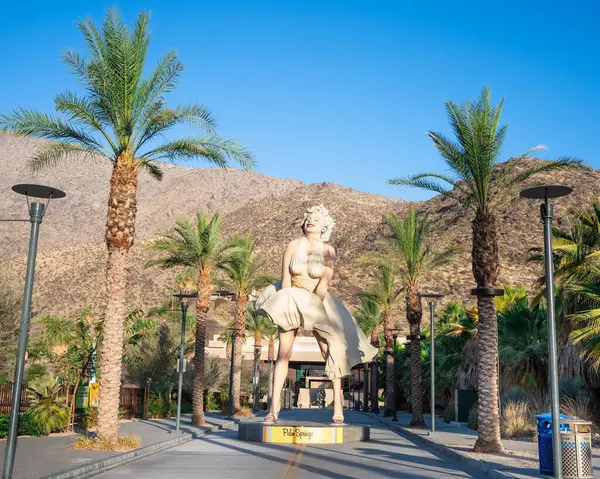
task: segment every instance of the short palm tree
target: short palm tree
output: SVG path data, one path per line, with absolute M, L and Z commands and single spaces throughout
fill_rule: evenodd
M 385 341 L 386 363 L 386 374 L 385 403 L 384 416 L 392 416 L 396 405 L 394 399 L 395 388 L 394 363 L 393 316 L 393 312 L 399 305 L 401 296 L 403 289 L 397 282 L 392 268 L 389 265 L 378 263 L 374 282 L 369 289 L 365 291 L 360 295 L 363 300 L 372 302 L 378 305 L 383 318 L 383 326 Z
M 47 375 L 38 378 L 30 383 L 27 390 L 31 403 L 30 413 L 39 424 L 46 434 L 56 431 L 61 430 L 67 426 L 69 422 L 69 408 L 65 403 L 64 399 L 59 394 L 61 387 L 57 377 Z
M 104 340 L 101 353 L 102 373 L 98 422 L 98 434 L 109 439 L 117 436 L 121 368 L 123 321 L 127 313 L 128 290 L 126 273 L 128 253 L 134 242 L 139 172 L 145 170 L 157 179 L 163 178 L 159 160 L 171 161 L 203 158 L 216 165 L 225 166 L 230 158 L 245 167 L 253 166 L 252 155 L 233 141 L 221 139 L 215 135 L 215 121 L 207 108 L 198 104 L 170 107 L 164 97 L 175 87 L 184 67 L 174 51 L 167 53 L 145 78 L 149 41 L 149 13 L 141 12 L 131 33 L 114 9 L 107 13 L 101 30 L 92 21 L 78 23 L 89 52 L 88 59 L 73 51 L 66 52 L 62 59 L 78 78 L 83 90 L 83 96 L 71 90 L 58 94 L 55 99 L 56 115 L 29 109 L 20 109 L 0 116 L 0 128 L 18 134 L 54 140 L 43 144 L 31 157 L 30 166 L 34 172 L 52 166 L 67 158 L 88 161 L 99 158 L 109 161 L 112 166 L 105 237 L 108 250 L 106 284 L 106 307 Z M 165 132 L 182 123 L 205 131 L 203 136 L 164 140 Z
M 196 303 L 196 330 L 194 364 L 193 408 L 192 421 L 193 425 L 203 425 L 205 421 L 203 406 L 206 329 L 211 294 L 214 288 L 213 276 L 215 272 L 239 253 L 239 248 L 227 240 L 222 240 L 220 235 L 222 222 L 218 212 L 211 217 L 201 212 L 197 212 L 195 224 L 183 219 L 177 220 L 176 226 L 170 230 L 159 232 L 157 239 L 150 243 L 147 247 L 162 254 L 159 258 L 148 262 L 147 266 L 157 265 L 163 268 L 182 267 L 192 268 L 195 272 L 198 295 Z
M 392 258 L 398 263 L 399 275 L 404 286 L 406 295 L 406 313 L 412 338 L 411 343 L 411 405 L 412 413 L 411 426 L 421 427 L 425 425 L 423 414 L 423 392 L 421 384 L 421 344 L 420 337 L 421 333 L 422 307 L 420 294 L 420 283 L 423 277 L 449 262 L 459 249 L 455 247 L 450 247 L 438 252 L 433 251 L 430 247 L 431 239 L 430 234 L 431 230 L 429 222 L 421 217 L 411 205 L 405 218 L 400 219 L 395 215 L 390 215 L 385 219 L 393 234 L 387 238 L 391 247 Z
M 234 311 L 235 323 L 233 333 L 236 337 L 233 353 L 234 361 L 233 390 L 233 409 L 237 411 L 241 406 L 240 402 L 243 337 L 246 325 L 248 296 L 254 291 L 262 288 L 274 282 L 276 278 L 261 274 L 262 262 L 256 251 L 254 241 L 250 235 L 239 235 L 231 239 L 232 244 L 236 245 L 237 253 L 231 256 L 230 260 L 219 267 L 225 273 L 226 279 L 223 284 L 234 292 L 235 298 L 235 307 Z
M 389 183 L 427 189 L 454 199 L 475 212 L 472 224 L 472 266 L 474 278 L 478 288 L 477 304 L 480 317 L 479 326 L 479 348 L 478 361 L 479 387 L 478 416 L 479 420 L 478 437 L 474 450 L 482 452 L 503 452 L 500 436 L 498 401 L 497 342 L 497 316 L 493 297 L 485 293 L 495 287 L 499 271 L 499 259 L 496 216 L 496 209 L 500 202 L 517 195 L 516 187 L 535 174 L 580 165 L 579 161 L 570 158 L 527 164 L 526 159 L 537 147 L 497 168 L 508 126 L 500 126 L 500 118 L 504 101 L 495 107 L 491 106 L 491 94 L 489 88 L 484 87 L 478 100 L 474 103 L 468 102 L 461 106 L 451 102 L 446 103 L 447 114 L 455 137 L 455 142 L 439 133 L 429 132 L 429 136 L 449 167 L 451 174 L 425 173 L 406 178 L 391 179 Z
M 262 347 L 262 340 L 267 337 L 269 333 L 274 329 L 274 323 L 268 318 L 264 316 L 256 314 L 253 307 L 249 307 L 246 311 L 246 322 L 245 326 L 247 331 L 254 337 L 254 358 L 253 399 L 254 397 L 253 409 L 256 410 L 258 406 L 258 383 L 259 379 L 258 374 L 258 365 L 260 358 L 260 354 Z

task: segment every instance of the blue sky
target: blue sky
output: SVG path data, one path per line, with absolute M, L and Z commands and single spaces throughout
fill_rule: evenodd
M 85 51 L 75 21 L 88 16 L 101 23 L 106 6 L 118 6 L 129 25 L 142 8 L 152 11 L 151 64 L 167 51 L 175 48 L 186 66 L 179 88 L 167 98 L 170 103 L 200 102 L 209 106 L 220 123 L 219 134 L 239 139 L 257 155 L 258 171 L 272 176 L 294 178 L 310 183 L 329 181 L 364 191 L 418 200 L 432 196 L 426 192 L 386 185 L 389 178 L 427 171 L 444 172 L 445 164 L 424 133 L 429 130 L 449 133 L 443 103 L 476 98 L 484 84 L 490 85 L 495 103 L 505 97 L 503 121 L 510 125 L 503 158 L 513 157 L 540 143 L 549 147 L 543 158 L 573 155 L 600 169 L 597 127 L 599 116 L 600 32 L 596 25 L 600 9 L 596 2 L 532 1 L 478 2 L 299 1 L 123 1 L 111 4 L 94 1 L 35 1 L 4 4 L 0 24 L 3 69 L 0 79 L 0 112 L 22 105 L 51 110 L 55 93 L 76 86 L 75 79 L 60 61 L 60 53 L 70 48 Z

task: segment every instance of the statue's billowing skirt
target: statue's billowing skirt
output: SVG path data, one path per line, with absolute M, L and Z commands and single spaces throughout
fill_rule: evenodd
M 315 332 L 328 343 L 328 351 L 325 370 L 328 378 L 333 379 L 350 375 L 352 366 L 371 361 L 377 353 L 377 349 L 372 346 L 350 313 L 336 297 L 327 292 L 324 302 L 313 293 L 305 289 L 296 287 L 282 288 L 280 281 L 266 288 L 255 302 L 255 309 L 257 313 L 269 317 L 281 330 L 288 331 L 300 328 Z

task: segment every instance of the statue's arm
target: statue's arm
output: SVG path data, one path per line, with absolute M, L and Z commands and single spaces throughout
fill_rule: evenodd
M 327 293 L 329 285 L 333 276 L 334 271 L 335 255 L 335 251 L 332 246 L 327 246 L 324 252 L 325 268 L 323 275 L 320 279 L 315 290 L 315 294 L 323 301 Z
M 288 244 L 284 253 L 282 264 L 282 288 L 288 288 L 292 286 L 291 281 L 291 276 L 289 267 L 295 248 L 296 241 L 293 241 Z

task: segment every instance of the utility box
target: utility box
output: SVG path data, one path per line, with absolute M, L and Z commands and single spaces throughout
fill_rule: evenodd
M 477 403 L 478 399 L 478 390 L 464 390 L 456 389 L 455 392 L 454 404 L 455 406 L 455 421 L 459 423 L 464 423 L 468 422 L 469 413 L 473 406 Z

